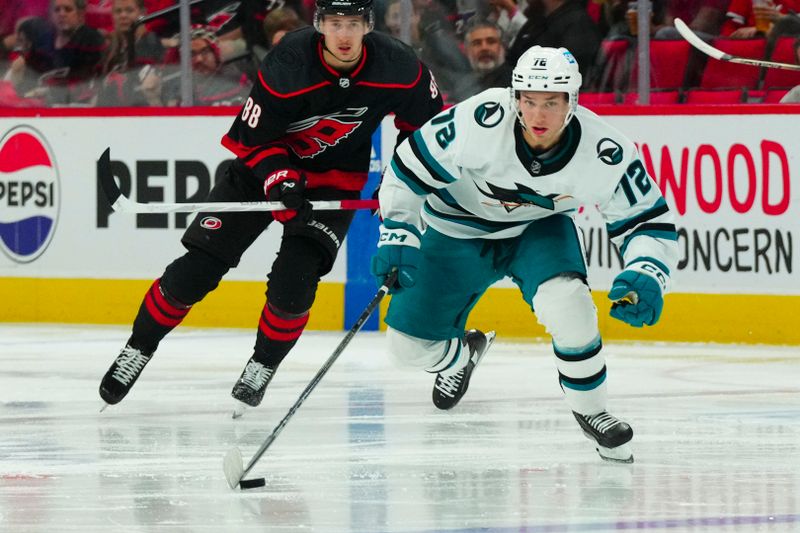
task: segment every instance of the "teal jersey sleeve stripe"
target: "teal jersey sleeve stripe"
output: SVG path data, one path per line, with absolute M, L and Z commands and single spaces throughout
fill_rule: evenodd
M 623 220 L 607 225 L 607 230 L 610 237 L 615 237 L 620 235 L 629 229 L 639 224 L 655 218 L 660 215 L 668 212 L 668 207 L 663 197 L 660 197 L 653 206 L 631 218 Z
M 417 195 L 424 196 L 435 190 L 419 180 L 413 174 L 409 176 L 401 170 L 394 159 L 391 162 L 391 167 L 396 176 Z
M 647 236 L 659 239 L 675 241 L 678 239 L 677 232 L 660 230 L 640 230 L 642 231 L 637 231 L 626 237 L 623 244 L 620 248 L 620 253 L 623 257 L 631 240 L 636 237 L 641 236 Z
M 412 151 L 418 151 L 421 158 L 421 162 L 432 171 L 432 177 L 445 183 L 453 183 L 457 178 L 449 173 L 432 155 L 423 140 L 419 129 L 413 133 L 411 139 Z

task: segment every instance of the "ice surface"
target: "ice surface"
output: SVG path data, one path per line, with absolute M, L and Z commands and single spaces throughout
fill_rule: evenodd
M 381 333 L 360 332 L 250 473 L 267 479 L 266 488 L 232 492 L 223 475 L 222 458 L 231 447 L 239 446 L 247 463 L 332 352 L 345 333 L 308 332 L 280 368 L 261 406 L 232 421 L 230 390 L 250 354 L 254 331 L 179 329 L 169 335 L 126 400 L 100 414 L 99 381 L 128 336 L 128 328 L 0 324 L 0 532 L 348 532 L 434 532 L 737 531 L 800 531 L 800 349 L 793 347 L 616 344 L 607 346 L 611 412 L 632 423 L 634 465 L 604 464 L 579 429 L 562 398 L 549 345 L 541 342 L 511 343 L 499 338 L 476 372 L 467 395 L 453 411 L 440 412 L 431 405 L 432 375 L 396 369 L 389 361 Z

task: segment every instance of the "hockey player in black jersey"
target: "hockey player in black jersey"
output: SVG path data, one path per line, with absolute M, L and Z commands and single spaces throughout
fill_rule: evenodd
M 372 135 L 384 117 L 393 112 L 400 134 L 398 143 L 442 109 L 442 99 L 431 75 L 409 47 L 385 35 L 371 32 L 374 21 L 372 0 L 317 0 L 313 26 L 288 33 L 265 58 L 251 93 L 222 143 L 237 156 L 224 179 L 209 192 L 209 201 L 281 201 L 288 209 L 267 214 L 257 212 L 200 213 L 181 238 L 187 252 L 170 264 L 147 292 L 134 321 L 131 337 L 102 380 L 99 391 L 103 401 L 114 405 L 126 396 L 161 341 L 207 293 L 215 289 L 226 272 L 237 265 L 242 254 L 275 219 L 284 226 L 281 245 L 268 277 L 267 296 L 257 330 L 254 350 L 231 394 L 242 405 L 258 406 L 279 365 L 298 340 L 308 320 L 320 278 L 330 271 L 353 218 L 352 211 L 313 212 L 309 201 L 357 199 L 366 181 L 370 159 Z

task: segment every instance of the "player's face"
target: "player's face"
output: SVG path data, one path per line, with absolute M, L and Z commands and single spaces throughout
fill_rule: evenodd
M 564 122 L 569 110 L 568 94 L 560 92 L 521 91 L 520 95 L 519 107 L 525 127 L 524 137 L 530 146 L 537 150 L 545 150 L 555 145 L 561 137 Z
M 336 69 L 345 69 L 352 66 L 361 57 L 363 45 L 363 39 L 369 28 L 364 17 L 356 16 L 324 15 L 320 22 L 320 31 L 324 35 L 325 51 L 325 58 L 329 65 Z

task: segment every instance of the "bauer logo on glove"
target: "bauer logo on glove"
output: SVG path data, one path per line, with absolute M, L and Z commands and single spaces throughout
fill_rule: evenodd
M 266 198 L 270 201 L 279 201 L 288 209 L 273 212 L 273 217 L 281 223 L 292 221 L 306 223 L 311 217 L 311 206 L 304 196 L 306 178 L 299 172 L 293 169 L 282 169 L 274 172 L 268 176 L 264 182 L 264 190 Z

